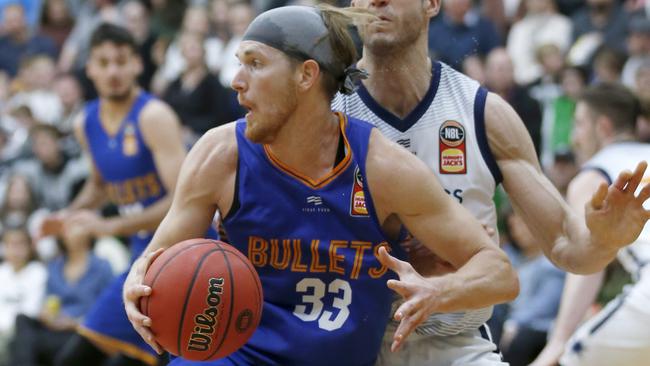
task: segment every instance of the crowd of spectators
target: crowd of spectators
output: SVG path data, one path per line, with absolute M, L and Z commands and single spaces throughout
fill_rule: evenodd
M 125 26 L 138 41 L 143 70 L 138 80 L 140 86 L 168 103 L 181 118 L 188 147 L 205 131 L 243 115 L 230 84 L 239 65 L 234 52 L 248 24 L 261 11 L 288 4 L 315 4 L 312 0 L 7 0 L 0 1 L 0 274 L 0 366 L 32 358 L 45 365 L 62 340 L 70 333 L 108 279 L 124 265 L 106 253 L 117 253 L 112 249 L 98 250 L 97 238 L 78 238 L 71 227 L 62 238 L 42 238 L 37 230 L 44 215 L 65 208 L 88 174 L 89 165 L 72 134 L 72 119 L 96 93 L 85 75 L 89 36 L 98 24 L 109 21 Z M 621 82 L 635 92 L 641 101 L 638 129 L 639 139 L 650 142 L 650 0 L 442 0 L 442 11 L 429 25 L 429 47 L 431 56 L 471 76 L 509 102 L 525 122 L 546 172 L 562 192 L 577 170 L 571 150 L 571 135 L 576 101 L 584 87 L 599 81 Z M 517 216 L 505 209 L 502 238 L 520 271 L 522 294 L 515 303 L 498 309 L 497 335 L 502 335 L 505 357 L 515 365 L 527 363 L 541 348 L 554 318 L 560 298 L 563 274 L 548 264 Z M 330 2 L 345 7 L 346 0 Z M 56 333 L 51 343 L 42 340 Z

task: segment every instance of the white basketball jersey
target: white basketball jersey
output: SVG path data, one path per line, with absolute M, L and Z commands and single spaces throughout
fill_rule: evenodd
M 497 217 L 493 197 L 497 185 L 501 180 L 500 172 L 488 146 L 484 121 L 484 113 L 487 91 L 479 83 L 456 71 L 444 63 L 434 62 L 431 83 L 425 96 L 413 111 L 404 119 L 397 117 L 376 102 L 362 84 L 353 95 L 337 95 L 332 104 L 332 109 L 341 111 L 356 118 L 372 123 L 389 139 L 405 147 L 428 165 L 436 175 L 447 193 L 468 209 L 480 222 L 496 230 Z M 469 329 L 476 329 L 491 317 L 492 307 L 483 309 L 453 314 L 435 314 L 418 329 L 419 333 L 442 335 L 454 335 Z
M 650 161 L 650 144 L 633 142 L 609 144 L 584 164 L 583 169 L 596 169 L 606 176 L 610 183 L 625 169 L 633 171 L 638 163 L 643 160 Z M 638 239 L 632 244 L 624 248 L 620 249 L 617 255 L 618 259 L 626 270 L 631 274 L 634 279 L 638 281 L 642 268 L 645 264 L 650 263 L 650 225 L 646 225 Z M 650 173 L 647 172 L 638 190 L 650 182 Z M 650 203 L 646 202 L 645 208 L 650 210 Z

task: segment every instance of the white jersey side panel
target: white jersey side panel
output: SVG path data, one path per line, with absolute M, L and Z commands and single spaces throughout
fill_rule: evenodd
M 398 118 L 378 105 L 362 85 L 353 95 L 337 95 L 332 105 L 332 109 L 341 111 L 354 117 L 372 123 L 389 139 L 405 147 L 428 165 L 438 178 L 446 192 L 468 209 L 482 223 L 496 229 L 497 218 L 495 206 L 492 199 L 501 175 L 488 148 L 483 116 L 487 91 L 476 82 L 442 63 L 435 63 L 430 90 L 413 112 L 404 119 Z M 471 329 L 476 329 L 491 317 L 492 307 L 454 314 L 435 314 L 417 330 L 420 334 L 452 335 Z
M 643 160 L 650 161 L 650 144 L 630 142 L 624 143 L 617 143 L 607 146 L 599 152 L 583 166 L 584 169 L 595 169 L 605 174 L 610 181 L 616 179 L 621 172 L 625 170 L 629 170 L 633 171 L 638 163 Z M 650 262 L 650 225 L 646 225 L 638 239 L 632 244 L 618 251 L 617 257 L 626 270 L 638 281 L 641 268 L 646 264 Z M 640 190 L 644 185 L 650 182 L 650 173 L 646 172 L 643 182 L 638 189 Z M 650 203 L 646 202 L 645 208 L 650 210 Z

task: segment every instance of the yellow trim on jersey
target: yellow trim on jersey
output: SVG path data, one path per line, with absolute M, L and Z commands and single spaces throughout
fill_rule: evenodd
M 158 362 L 157 357 L 132 344 L 96 332 L 82 326 L 78 326 L 77 331 L 79 334 L 97 344 L 100 348 L 109 350 L 111 352 L 122 353 L 130 357 L 135 358 L 151 366 L 156 366 Z
M 264 144 L 264 150 L 269 160 L 275 167 L 293 177 L 313 189 L 322 188 L 344 172 L 349 165 L 351 161 L 352 150 L 351 149 L 345 131 L 347 123 L 347 117 L 343 114 L 339 112 L 336 112 L 339 118 L 339 123 L 341 132 L 344 142 L 346 151 L 346 155 L 342 161 L 331 171 L 323 177 L 315 180 L 299 172 L 283 163 L 273 154 L 268 146 Z

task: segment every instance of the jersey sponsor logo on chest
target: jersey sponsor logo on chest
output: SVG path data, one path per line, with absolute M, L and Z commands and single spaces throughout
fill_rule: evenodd
M 135 129 L 134 124 L 128 123 L 124 131 L 122 145 L 123 154 L 126 156 L 133 156 L 137 155 L 138 151 L 138 144 L 135 133 Z
M 465 130 L 462 124 L 453 120 L 447 120 L 441 125 L 439 133 L 439 170 L 440 174 L 467 174 L 467 158 L 465 136 L 466 138 Z
M 330 208 L 325 206 L 322 197 L 315 195 L 306 197 L 307 206 L 302 208 L 302 213 L 328 213 L 331 211 Z
M 354 180 L 351 194 L 350 213 L 351 216 L 360 216 L 364 217 L 368 215 L 365 198 L 365 194 L 363 188 L 363 177 L 358 166 L 356 166 L 354 174 Z

